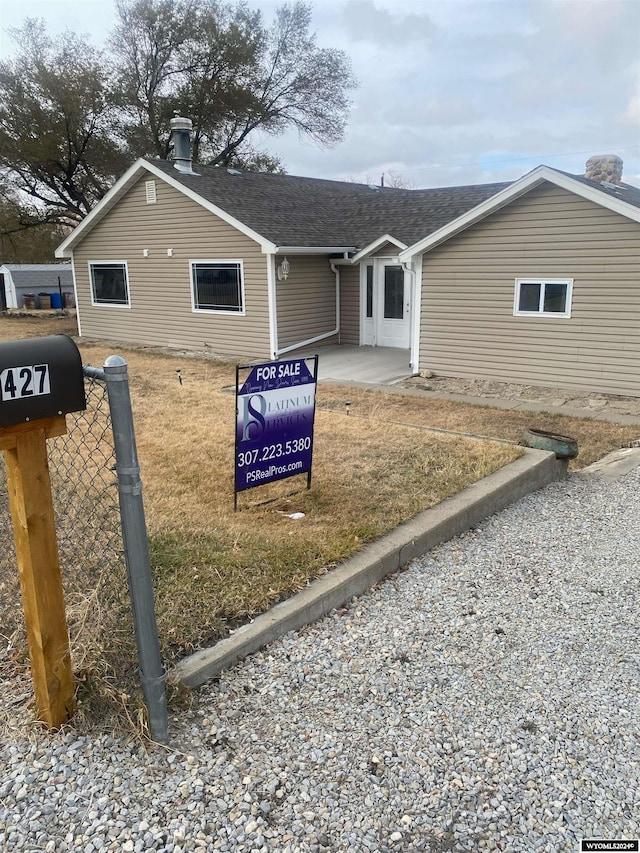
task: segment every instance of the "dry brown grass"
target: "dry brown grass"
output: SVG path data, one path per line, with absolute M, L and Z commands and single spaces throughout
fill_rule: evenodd
M 344 411 L 319 411 L 316 419 L 313 486 L 307 492 L 303 476 L 240 494 L 238 514 L 233 512 L 234 394 L 224 390 L 236 381 L 233 364 L 201 359 L 186 359 L 151 352 L 127 351 L 122 353 L 129 363 L 139 454 L 143 471 L 146 507 L 156 579 L 159 619 L 166 654 L 171 658 L 222 636 L 227 630 L 294 592 L 362 546 L 423 509 L 433 505 L 518 456 L 519 450 L 508 445 L 442 435 L 413 427 L 345 416 Z M 80 344 L 84 360 L 99 366 L 110 352 L 104 347 Z M 305 513 L 298 522 L 286 516 L 293 511 Z
M 322 410 L 344 411 L 346 398 L 351 402 L 350 411 L 354 417 L 410 424 L 495 438 L 518 443 L 525 428 L 533 428 L 575 437 L 579 444 L 579 457 L 570 464 L 571 470 L 585 467 L 615 449 L 626 446 L 639 436 L 640 422 L 635 426 L 627 426 L 584 418 L 578 418 L 544 412 L 515 411 L 416 396 L 400 396 L 356 388 L 344 389 L 333 386 L 325 386 L 321 398 Z
M 61 312 L 54 314 L 50 312 L 45 312 L 35 316 L 30 315 L 20 316 L 10 314 L 0 315 L 0 340 L 14 340 L 60 334 L 77 335 L 77 322 L 75 316 L 69 316 L 65 313 Z
M 228 630 L 298 590 L 373 539 L 515 458 L 521 451 L 513 445 L 440 434 L 429 428 L 492 436 L 517 443 L 523 428 L 529 426 L 577 436 L 581 450 L 582 465 L 636 438 L 639 429 L 544 414 L 518 413 L 443 401 L 325 385 L 319 385 L 312 489 L 305 490 L 305 477 L 298 477 L 240 494 L 238 514 L 233 509 L 234 394 L 224 390 L 235 383 L 235 368 L 228 362 L 180 356 L 143 348 L 125 350 L 79 341 L 84 363 L 102 366 L 107 355 L 119 351 L 128 361 L 154 573 L 159 627 L 166 663 L 225 634 Z M 109 586 L 109 576 L 99 579 L 100 596 L 87 573 L 70 571 L 64 581 L 75 648 L 74 660 L 89 691 L 97 679 L 112 683 L 111 696 L 125 714 L 135 715 L 125 690 L 117 686 L 124 671 L 129 674 L 123 683 L 135 683 L 135 658 L 123 576 Z M 61 332 L 74 333 L 74 319 L 0 318 L 0 340 Z M 1 608 L 17 608 L 16 585 L 4 583 Z M 293 511 L 305 513 L 299 522 L 286 517 Z M 109 613 L 101 605 L 100 594 L 109 597 Z M 101 653 L 103 658 L 91 668 L 91 657 Z M 345 414 L 345 400 L 351 400 L 350 415 Z M 24 655 L 11 662 L 24 667 Z M 114 628 L 116 618 L 126 627 Z

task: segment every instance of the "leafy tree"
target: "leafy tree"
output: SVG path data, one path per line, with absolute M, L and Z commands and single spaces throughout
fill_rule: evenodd
M 24 26 L 12 33 L 18 42 L 19 50 L 15 58 L 0 63 L 0 169 L 10 176 L 13 188 L 37 202 L 41 221 L 74 224 L 88 213 L 126 163 L 125 156 L 109 135 L 114 103 L 104 74 L 101 54 L 81 38 L 68 31 L 55 41 L 46 35 L 43 22 L 28 19 Z
M 321 145 L 334 145 L 342 139 L 349 102 L 346 94 L 355 84 L 346 55 L 339 50 L 319 48 L 311 31 L 311 8 L 300 2 L 282 6 L 269 26 L 242 1 L 233 6 L 212 0 L 116 0 L 119 22 L 104 54 L 70 31 L 55 39 L 46 34 L 44 22 L 27 19 L 22 29 L 11 31 L 20 48 L 14 58 L 0 62 L 0 174 L 9 177 L 14 191 L 35 205 L 35 216 L 40 222 L 73 225 L 82 219 L 132 161 L 139 156 L 169 156 L 170 120 L 177 112 L 193 120 L 193 152 L 195 161 L 282 172 L 284 167 L 276 156 L 255 149 L 255 133 L 276 135 L 292 128 Z
M 42 223 L 39 210 L 19 200 L 9 187 L 0 185 L 0 263 L 51 263 L 55 261 L 55 248 L 64 238 L 64 233 L 61 227 L 51 223 Z
M 346 92 L 355 85 L 347 55 L 335 49 L 317 48 L 315 36 L 310 33 L 311 7 L 299 2 L 279 8 L 270 27 L 265 26 L 260 12 L 250 10 L 244 2 L 233 7 L 208 0 L 117 0 L 120 22 L 110 43 L 119 68 L 118 83 L 123 95 L 123 108 L 129 119 L 127 138 L 132 149 L 167 157 L 169 120 L 175 112 L 192 118 L 194 159 L 214 164 L 242 163 L 251 135 L 258 130 L 275 135 L 293 127 L 318 144 L 335 145 L 342 139 L 349 104 Z

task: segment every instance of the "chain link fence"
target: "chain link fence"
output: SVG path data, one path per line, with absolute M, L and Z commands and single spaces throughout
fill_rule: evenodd
M 79 713 L 94 722 L 113 713 L 114 702 L 128 717 L 135 704 L 138 677 L 135 640 L 120 519 L 115 451 L 107 386 L 98 369 L 83 368 L 87 406 L 85 411 L 67 415 L 68 434 L 48 441 L 47 445 L 61 569 L 74 672 L 78 689 Z M 33 716 L 29 658 L 8 498 L 5 465 L 0 461 L 0 687 L 3 701 L 0 705 L 0 724 Z

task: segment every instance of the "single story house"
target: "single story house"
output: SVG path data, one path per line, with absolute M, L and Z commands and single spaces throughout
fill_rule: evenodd
M 237 170 L 190 163 L 189 120 L 173 118 L 174 160 L 138 159 L 56 251 L 58 257 L 72 259 L 81 334 L 89 337 L 191 349 L 269 360 L 326 343 L 406 349 L 408 374 L 427 369 L 442 375 L 549 385 L 640 396 L 640 189 L 622 183 L 620 158 L 594 158 L 586 177 L 540 166 L 512 183 L 411 190 Z
M 5 264 L 0 266 L 0 298 L 2 310 L 9 308 L 24 308 L 24 295 L 31 295 L 37 298 L 39 294 L 46 293 L 59 298 L 61 308 L 67 302 L 67 307 L 73 302 L 74 292 L 72 266 L 70 262 L 53 264 Z M 67 300 L 63 297 L 67 293 Z

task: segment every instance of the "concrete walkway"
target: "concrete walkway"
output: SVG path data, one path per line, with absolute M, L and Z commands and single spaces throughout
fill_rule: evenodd
M 556 404 L 546 401 L 524 400 L 518 399 L 487 397 L 439 391 L 435 391 L 395 386 L 389 387 L 381 383 L 373 384 L 367 383 L 367 387 L 389 393 L 418 397 L 424 399 L 444 399 L 467 404 L 514 411 L 545 412 L 579 418 L 585 418 L 624 425 L 640 424 L 640 414 L 625 414 L 605 407 L 597 411 L 591 408 L 568 405 L 564 403 Z M 366 383 L 354 383 L 363 387 Z

